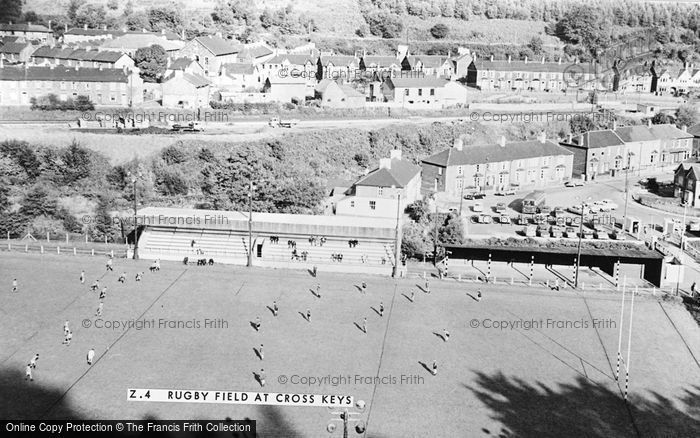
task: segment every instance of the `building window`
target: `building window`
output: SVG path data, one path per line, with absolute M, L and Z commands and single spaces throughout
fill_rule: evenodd
M 542 169 L 540 171 L 540 180 L 544 180 L 545 178 L 545 171 L 546 170 Z
M 422 92 L 423 90 L 419 88 L 418 91 L 418 96 L 422 96 L 423 93 Z
M 434 96 L 435 94 L 435 89 L 430 89 L 430 96 Z
M 371 210 L 376 210 L 376 201 L 369 201 L 369 206 Z
M 404 95 L 407 96 L 411 95 L 410 94 L 410 90 L 409 89 L 405 89 L 404 91 Z
M 382 187 L 378 187 L 377 192 L 378 196 L 383 196 L 383 192 L 384 188 Z
M 458 166 L 457 169 L 457 174 L 461 176 L 463 173 L 463 168 L 462 166 Z
M 443 171 L 443 170 L 440 166 L 438 169 L 438 175 L 442 175 Z
M 350 202 L 350 208 L 354 208 L 355 206 L 355 201 L 353 200 L 351 201 Z

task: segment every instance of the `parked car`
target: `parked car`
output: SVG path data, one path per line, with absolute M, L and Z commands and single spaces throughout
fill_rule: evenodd
M 525 227 L 523 231 L 524 231 L 525 236 L 530 237 L 534 237 L 537 235 L 537 231 L 538 227 L 535 225 L 529 225 Z
M 700 231 L 700 222 L 698 221 L 691 221 L 688 225 L 688 230 L 691 231 L 697 232 Z
M 486 197 L 486 195 L 485 193 L 477 192 L 472 192 L 474 193 L 469 193 L 464 195 L 464 199 L 467 200 L 475 200 L 482 199 Z
M 546 216 L 550 215 L 552 209 L 548 206 L 544 205 L 538 209 L 538 213 L 539 213 Z
M 579 187 L 584 185 L 584 182 L 579 180 L 570 180 L 572 181 L 568 181 L 565 183 L 565 187 Z
M 514 195 L 518 192 L 514 189 L 508 189 L 501 192 L 505 195 Z
M 560 217 L 564 215 L 565 211 L 562 207 L 555 207 L 552 211 L 552 215 L 556 218 Z
M 595 238 L 598 239 L 603 240 L 607 240 L 609 239 L 609 235 L 607 231 L 603 230 L 596 230 L 594 234 Z
M 566 227 L 564 233 L 566 238 L 576 238 L 577 236 L 577 229 L 573 227 Z
M 591 239 L 595 236 L 594 235 L 593 231 L 588 229 L 584 228 L 582 234 L 583 239 Z
M 501 214 L 499 217 L 499 223 L 504 224 L 510 224 L 511 222 L 510 216 L 505 214 Z
M 623 231 L 619 230 L 615 230 L 612 234 L 613 239 L 618 240 L 626 240 L 626 235 Z
M 499 202 L 495 207 L 495 211 L 498 213 L 502 214 L 506 212 L 507 211 L 507 207 L 505 203 Z
M 478 223 L 487 224 L 488 224 L 492 223 L 493 219 L 492 216 L 485 214 L 481 214 L 478 218 Z
M 562 237 L 563 233 L 563 229 L 560 227 L 556 226 L 552 226 L 550 230 L 551 233 L 551 237 L 555 238 L 559 238 Z
M 603 205 L 607 206 L 610 210 L 615 210 L 618 208 L 618 204 L 617 204 L 612 201 L 608 199 L 604 199 L 601 201 Z
M 537 226 L 537 235 L 540 237 L 548 237 L 549 235 L 549 226 L 544 224 L 541 224 Z
M 475 212 L 483 212 L 483 204 L 479 202 L 475 202 L 472 206 L 472 211 Z
M 186 132 L 199 132 L 203 131 L 203 128 L 199 123 L 195 122 L 190 122 L 187 124 L 175 124 L 171 126 L 171 130 L 177 132 L 181 131 Z
M 518 225 L 528 225 L 529 221 L 527 217 L 528 216 L 519 215 L 515 221 Z

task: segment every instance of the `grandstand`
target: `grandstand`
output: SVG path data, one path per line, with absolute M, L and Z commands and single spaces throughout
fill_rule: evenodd
M 260 213 L 254 212 L 252 216 L 253 265 L 264 267 L 310 269 L 314 266 L 327 271 L 342 272 L 363 272 L 376 274 L 391 275 L 394 264 L 394 244 L 396 229 L 396 220 L 389 219 L 293 214 Z M 149 207 L 138 211 L 139 237 L 139 255 L 143 258 L 183 261 L 186 256 L 191 264 L 200 259 L 213 259 L 215 263 L 247 265 L 249 214 L 244 212 Z M 357 241 L 357 245 L 351 246 L 349 241 Z

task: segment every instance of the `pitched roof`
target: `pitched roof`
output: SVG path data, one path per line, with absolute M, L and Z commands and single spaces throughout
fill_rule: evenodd
M 365 96 L 364 94 L 360 92 L 348 85 L 340 85 L 339 87 L 347 97 L 360 97 L 364 98 Z
M 69 35 L 92 36 L 99 36 L 122 35 L 126 32 L 119 30 L 91 29 L 87 29 L 80 27 L 74 27 L 76 28 L 71 28 L 67 31 L 63 33 Z
M 180 58 L 176 58 L 172 60 L 169 67 L 167 68 L 170 70 L 183 70 L 190 66 L 191 64 L 197 62 L 189 58 L 183 57 Z
M 64 48 L 44 46 L 41 46 L 34 51 L 31 56 L 35 58 L 63 59 L 74 60 L 104 62 L 114 63 L 124 56 L 129 56 L 120 52 L 110 51 L 103 51 L 80 49 Z
M 209 36 L 198 37 L 194 39 L 210 51 L 216 56 L 220 56 L 239 53 L 241 50 L 241 46 L 230 40 L 227 40 L 217 36 L 207 35 Z
M 391 160 L 390 168 L 379 168 L 375 169 L 354 184 L 360 186 L 389 187 L 394 186 L 399 188 L 404 187 L 421 171 L 420 167 L 413 164 L 406 160 L 395 158 Z
M 645 126 L 636 125 L 638 126 L 629 126 L 616 129 L 615 132 L 625 143 L 643 141 L 652 141 L 657 139 L 657 137 L 653 135 L 650 129 Z
M 128 80 L 128 74 L 122 69 L 74 68 L 73 67 L 57 66 L 53 68 L 48 67 L 30 66 L 25 67 L 8 67 L 0 68 L 0 80 L 5 81 L 64 81 L 87 82 L 122 82 L 126 83 Z
M 353 64 L 358 65 L 358 60 L 355 56 L 337 55 L 333 55 L 331 56 L 323 56 L 320 58 L 323 65 L 327 65 L 330 63 L 336 66 L 347 66 Z
M 275 56 L 269 60 L 264 63 L 269 64 L 282 64 L 286 60 L 293 65 L 304 65 L 308 63 L 316 64 L 316 59 L 309 55 L 295 54 L 281 54 Z
M 315 87 L 315 91 L 320 93 L 324 93 L 328 87 L 329 86 L 335 82 L 331 79 L 326 79 L 323 79 L 317 83 Z
M 229 76 L 233 75 L 250 74 L 255 74 L 255 66 L 249 63 L 226 63 L 220 67 L 225 70 L 225 74 Z
M 110 40 L 107 40 L 101 43 L 101 47 L 107 49 L 113 49 L 132 50 L 144 47 L 149 47 L 153 45 L 159 45 L 167 51 L 179 50 L 185 44 L 180 41 L 174 41 L 166 39 L 165 36 L 156 34 L 139 32 L 141 33 L 129 33 Z
M 526 62 L 523 60 L 497 60 L 491 61 L 488 59 L 478 59 L 473 62 L 477 70 L 498 71 L 515 71 L 538 72 L 558 72 L 563 73 L 569 69 L 573 69 L 573 64 L 567 61 L 557 62 L 543 62 L 535 60 L 529 60 Z M 579 63 L 574 71 L 578 72 L 591 73 L 595 72 L 595 65 L 590 63 Z
M 211 85 L 213 83 L 204 77 L 199 75 L 187 73 L 182 73 L 182 78 L 197 88 L 200 88 Z M 164 82 L 166 82 L 176 78 L 178 76 L 174 72 L 165 78 Z
M 404 77 L 388 78 L 386 82 L 391 82 L 395 88 L 405 88 L 428 87 L 444 87 L 449 81 L 445 79 L 432 76 L 424 76 L 420 77 Z
M 447 56 L 433 55 L 413 55 L 408 57 L 410 65 L 414 66 L 420 61 L 424 68 L 436 68 L 440 67 L 449 59 Z
M 21 51 L 26 49 L 27 47 L 31 47 L 31 45 L 27 43 L 10 42 L 0 46 L 0 53 L 13 54 L 17 54 L 21 53 Z
M 390 67 L 391 65 L 395 65 L 399 66 L 402 62 L 394 56 L 385 56 L 369 55 L 364 57 L 363 55 L 362 60 L 366 68 L 367 67 L 375 68 Z
M 674 125 L 670 124 L 659 124 L 657 125 L 653 125 L 649 128 L 653 135 L 658 139 L 677 139 L 692 138 L 693 135 L 678 128 Z
M 600 148 L 614 146 L 620 146 L 625 145 L 623 141 L 613 130 L 597 130 L 595 131 L 588 131 L 581 134 L 573 136 L 570 143 L 567 141 L 561 143 L 565 144 L 569 144 L 582 147 L 588 149 Z
M 11 43 L 23 41 L 25 40 L 25 36 L 12 36 L 7 35 L 3 36 L 0 36 L 0 43 Z
M 248 45 L 243 48 L 239 54 L 239 57 L 253 59 L 255 59 L 269 55 L 275 53 L 271 49 L 263 45 Z
M 464 146 L 461 151 L 455 148 L 449 148 L 435 154 L 423 160 L 423 163 L 432 164 L 444 167 L 459 165 L 467 165 L 498 162 L 502 162 L 548 156 L 572 155 L 573 153 L 548 140 L 543 143 L 538 140 L 525 141 L 506 143 L 504 147 L 499 144 L 493 144 Z
M 696 124 L 688 128 L 688 133 L 689 133 L 694 136 L 700 137 L 700 124 Z
M 21 24 L 12 24 L 0 23 L 0 31 L 9 31 L 32 32 L 37 32 L 52 33 L 52 31 L 45 26 L 41 25 L 33 24 L 29 23 Z

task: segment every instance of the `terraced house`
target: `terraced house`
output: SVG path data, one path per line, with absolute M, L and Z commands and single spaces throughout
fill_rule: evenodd
M 468 67 L 467 76 L 467 83 L 483 90 L 496 90 L 505 91 L 522 90 L 559 92 L 569 88 L 596 89 L 601 88 L 600 78 L 596 76 L 595 68 L 592 64 L 564 62 L 560 58 L 558 62 L 545 62 L 544 56 L 540 61 L 524 59 L 525 60 L 513 60 L 509 57 L 505 60 L 494 60 L 492 56 L 490 59 L 475 58 Z M 612 80 L 609 85 L 612 87 Z
M 0 105 L 29 105 L 32 97 L 40 98 L 49 94 L 55 94 L 62 100 L 83 95 L 89 97 L 94 104 L 101 105 L 128 106 L 143 102 L 143 82 L 138 73 L 138 69 L 109 69 L 70 67 L 4 66 L 0 61 Z
M 669 166 L 674 166 L 689 158 L 692 152 L 693 135 L 672 125 L 657 125 L 618 127 L 614 126 L 614 130 L 600 130 L 587 132 L 574 136 L 570 136 L 567 140 L 560 142 L 561 146 L 575 154 L 573 175 L 589 180 L 595 179 L 601 176 L 616 176 L 622 171 L 640 172 L 646 170 L 659 170 Z
M 31 22 L 20 24 L 6 23 L 0 23 L 0 37 L 5 36 L 18 36 L 23 38 L 28 41 L 36 41 L 47 44 L 53 44 L 55 41 L 53 31 L 44 25 L 33 24 Z
M 508 142 L 502 136 L 497 144 L 465 145 L 463 138 L 458 138 L 451 147 L 422 160 L 422 187 L 424 192 L 445 192 L 453 196 L 460 196 L 466 189 L 484 191 L 490 190 L 501 191 L 511 188 L 530 187 L 540 187 L 569 180 L 572 173 L 573 153 L 546 139 L 546 135 L 542 134 L 535 140 L 515 142 Z

